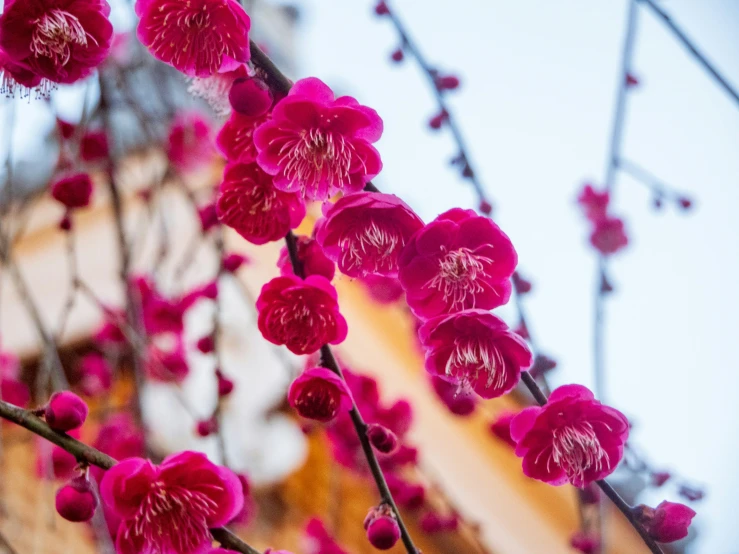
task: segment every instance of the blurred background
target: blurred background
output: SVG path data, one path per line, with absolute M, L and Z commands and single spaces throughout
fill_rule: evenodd
M 611 259 L 607 273 L 614 290 L 605 300 L 605 384 L 601 399 L 624 412 L 634 424 L 631 442 L 651 466 L 680 475 L 706 493 L 696 505 L 695 537 L 683 551 L 695 554 L 739 554 L 735 509 L 739 485 L 739 410 L 734 396 L 739 388 L 739 287 L 739 217 L 739 104 L 723 91 L 659 19 L 642 7 L 637 21 L 632 73 L 640 83 L 629 89 L 621 153 L 693 202 L 689 211 L 667 202 L 657 210 L 653 191 L 626 173 L 618 172 L 612 197 L 613 209 L 625 222 L 630 245 Z M 605 178 L 616 97 L 623 76 L 620 68 L 629 1 L 605 1 L 394 0 L 392 6 L 428 59 L 441 71 L 459 76 L 462 86 L 445 96 L 465 137 L 471 161 L 493 204 L 495 220 L 513 240 L 519 254 L 519 270 L 535 285 L 526 300 L 529 330 L 542 351 L 559 362 L 548 378 L 552 386 L 577 382 L 593 387 L 593 312 L 599 283 L 596 254 L 588 242 L 589 230 L 575 199 L 585 182 L 600 187 Z M 427 121 L 439 112 L 425 77 L 410 57 L 398 64 L 389 58 L 400 42 L 392 24 L 374 13 L 374 1 L 298 0 L 291 2 L 252 0 L 253 32 L 291 77 L 318 76 L 338 91 L 376 109 L 386 125 L 379 147 L 385 168 L 375 182 L 381 190 L 401 196 L 427 221 L 453 206 L 477 208 L 476 196 L 449 161 L 458 153 L 448 131 L 430 129 Z M 82 84 L 57 91 L 49 105 L 18 99 L 2 103 L 4 126 L 13 125 L 13 161 L 30 183 L 46 184 L 55 161 L 50 155 L 46 169 L 37 156 L 55 125 L 54 112 L 72 120 L 79 119 L 84 98 L 92 106 L 100 95 L 96 88 Z M 734 87 L 739 87 L 739 2 L 732 0 L 663 0 L 660 4 Z M 282 421 L 269 428 L 255 427 L 252 437 L 274 437 L 275 461 L 251 460 L 247 469 L 269 483 L 294 470 L 306 454 L 296 426 Z M 170 450 L 190 445 L 190 438 L 174 439 L 185 428 L 160 415 L 158 432 Z M 664 499 L 680 501 L 677 489 L 670 483 L 659 489 L 647 489 L 638 500 L 653 506 Z M 288 371 L 274 379 L 257 411 L 268 412 L 284 392 Z M 445 492 L 477 517 L 473 488 Z M 114 20 L 121 32 L 136 24 L 127 5 L 114 5 Z M 149 411 L 175 414 L 179 400 L 171 394 L 165 405 L 155 391 Z M 400 396 L 412 382 L 384 375 L 376 378 Z M 12 306 L 2 313 L 0 333 L 12 342 L 14 314 Z M 351 361 L 365 367 L 369 353 L 354 342 L 348 348 Z M 367 315 L 366 300 L 353 300 L 350 309 L 381 326 L 383 318 Z M 644 476 L 623 475 L 624 487 L 640 490 Z M 274 363 L 274 352 L 260 351 L 250 365 Z M 492 552 L 524 552 L 501 541 Z M 255 292 L 266 272 L 246 278 Z M 38 278 L 38 289 L 53 295 L 53 284 Z M 509 305 L 499 311 L 513 325 L 515 313 Z M 204 380 L 187 383 L 194 399 Z M 192 317 L 195 327 L 212 316 L 206 315 Z M 235 315 L 234 328 L 245 326 Z

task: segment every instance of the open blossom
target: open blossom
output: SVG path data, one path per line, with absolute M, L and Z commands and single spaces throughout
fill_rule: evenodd
M 511 436 L 516 443 L 516 455 L 523 458 L 523 471 L 528 476 L 555 485 L 560 485 L 568 482 L 581 488 L 592 482 L 603 478 L 613 472 L 621 459 L 629 428 L 627 419 L 622 413 L 595 400 L 593 393 L 582 385 L 564 385 L 553 391 L 546 405 L 542 407 L 531 407 L 523 409 L 511 422 Z
M 297 236 L 297 253 L 305 276 L 316 275 L 320 275 L 331 281 L 335 274 L 335 265 L 333 261 L 327 258 L 321 246 L 315 239 L 305 236 Z M 283 247 L 280 252 L 277 265 L 280 269 L 281 275 L 295 275 L 292 266 L 287 247 Z
M 213 159 L 215 152 L 211 142 L 212 134 L 211 124 L 201 113 L 193 112 L 181 112 L 173 120 L 169 131 L 167 153 L 170 162 L 180 171 L 190 171 L 195 170 L 207 164 Z
M 332 421 L 340 412 L 348 412 L 352 407 L 352 398 L 345 382 L 339 376 L 327 369 L 318 367 L 306 370 L 292 382 L 288 392 L 288 401 L 297 411 L 303 417 L 323 422 Z
M 577 200 L 584 212 L 586 218 L 591 222 L 596 223 L 601 220 L 605 219 L 609 203 L 609 193 L 605 190 L 601 192 L 594 189 L 592 185 L 586 184 L 577 199 Z
M 254 131 L 262 124 L 269 120 L 271 116 L 270 112 L 254 117 L 248 116 L 234 110 L 219 132 L 216 137 L 216 146 L 220 153 L 231 163 L 252 163 L 256 161 L 258 152 L 254 143 Z
M 316 237 L 330 258 L 337 262 L 342 273 L 352 277 L 361 277 L 371 273 L 392 277 L 398 274 L 398 259 L 403 248 L 414 233 L 423 227 L 423 222 L 408 205 L 394 195 L 372 192 L 361 192 L 343 197 L 327 209 L 325 218 L 318 222 Z
M 427 321 L 419 330 L 419 337 L 426 351 L 426 370 L 451 381 L 469 386 L 479 395 L 486 399 L 498 397 L 510 391 L 519 381 L 521 371 L 528 369 L 532 363 L 532 354 L 525 342 L 508 328 L 505 322 L 488 311 L 471 309 L 449 315 L 442 315 Z
M 228 165 L 224 172 L 224 177 L 219 189 L 216 207 L 218 216 L 222 223 L 232 228 L 251 243 L 259 245 L 282 239 L 290 229 L 297 227 L 305 216 L 305 205 L 298 195 L 281 191 L 274 188 L 271 177 L 260 169 L 256 164 L 239 164 Z
M 93 185 L 89 175 L 86 173 L 77 173 L 57 179 L 51 186 L 51 191 L 52 197 L 68 209 L 75 209 L 85 207 L 89 205 L 93 190 Z
M 353 98 L 347 96 L 335 98 L 331 89 L 317 78 L 307 78 L 296 82 L 287 96 L 274 106 L 271 120 L 259 127 L 253 137 L 259 153 L 257 161 L 264 170 L 275 177 L 275 186 L 283 191 L 299 193 L 309 199 L 324 200 L 336 192 L 359 192 L 381 169 L 382 165 L 379 154 L 371 144 L 379 140 L 383 129 L 382 120 L 373 109 L 361 105 Z
M 500 228 L 488 218 L 476 215 L 474 211 L 455 208 L 442 214 L 413 236 L 401 254 L 399 261 L 399 278 L 406 292 L 406 298 L 409 306 L 418 317 L 426 319 L 442 314 L 472 308 L 491 309 L 507 303 L 511 293 L 510 278 L 517 264 L 517 255 L 510 240 Z
M 336 290 L 324 277 L 312 275 L 303 280 L 295 276 L 284 276 L 275 278 L 264 285 L 256 303 L 258 313 L 258 327 L 264 337 L 273 344 L 284 345 L 295 354 L 310 354 L 316 352 L 324 344 L 340 344 L 347 336 L 347 324 L 338 307 Z
M 642 524 L 650 536 L 658 542 L 669 543 L 685 538 L 688 534 L 689 527 L 696 512 L 689 507 L 679 503 L 663 501 L 654 509 L 644 505 L 633 508 L 636 519 Z
M 210 528 L 226 525 L 241 509 L 243 504 L 242 486 L 235 474 L 225 468 L 214 465 L 201 453 L 187 451 L 167 457 L 159 466 L 140 458 L 127 458 L 106 472 L 100 486 L 101 497 L 111 511 L 122 520 L 117 534 L 116 547 L 120 554 L 160 553 L 177 554 L 200 554 L 211 546 Z
M 628 238 L 625 232 L 623 219 L 612 217 L 607 217 L 596 222 L 590 238 L 591 245 L 604 255 L 612 255 L 628 245 Z
M 141 18 L 137 30 L 137 36 L 155 58 L 173 66 L 184 74 L 194 77 L 208 77 L 215 73 L 235 70 L 239 65 L 248 61 L 250 56 L 248 32 L 250 28 L 250 19 L 237 0 L 190 0 L 186 2 L 167 0 L 137 0 L 135 6 L 136 14 Z
M 5 3 L 5 10 L 0 18 L 0 46 L 11 61 L 22 67 L 26 67 L 39 77 L 58 83 L 72 83 L 90 75 L 94 68 L 103 62 L 110 50 L 113 33 L 113 28 L 108 18 L 110 7 L 104 0 L 15 0 Z

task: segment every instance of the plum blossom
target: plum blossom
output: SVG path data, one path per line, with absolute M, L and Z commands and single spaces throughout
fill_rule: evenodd
M 653 539 L 659 542 L 668 543 L 676 541 L 686 537 L 692 520 L 697 513 L 689 507 L 679 503 L 663 501 L 656 508 L 640 505 L 633 509 L 635 515 Z
M 220 186 L 216 206 L 217 213 L 221 222 L 237 231 L 241 236 L 251 243 L 259 245 L 282 239 L 290 229 L 297 227 L 305 216 L 305 206 L 302 200 L 295 194 L 285 192 L 275 189 L 272 184 L 272 178 L 255 164 L 246 164 L 238 163 L 226 167 L 223 180 Z
M 604 255 L 610 255 L 619 251 L 628 245 L 628 238 L 625 232 L 623 219 L 612 217 L 607 217 L 596 222 L 590 237 L 591 245 Z
M 338 263 L 341 272 L 352 277 L 362 277 L 372 273 L 392 277 L 398 276 L 398 259 L 402 250 L 416 231 L 423 227 L 423 222 L 408 205 L 394 195 L 372 192 L 360 192 L 343 197 L 326 210 L 326 216 L 316 224 L 317 229 L 316 238 L 331 259 Z
M 339 311 L 336 290 L 324 277 L 313 275 L 303 280 L 294 276 L 284 276 L 275 278 L 264 285 L 256 303 L 258 313 L 258 326 L 263 336 L 272 344 L 285 345 L 294 354 L 310 354 L 316 352 L 324 344 L 339 344 L 346 338 L 347 330 L 346 321 Z
M 14 0 L 5 4 L 5 9 L 0 18 L 0 47 L 11 62 L 17 68 L 25 68 L 40 78 L 56 83 L 73 83 L 90 75 L 95 68 L 103 62 L 110 50 L 113 33 L 113 28 L 109 20 L 110 6 L 105 0 Z M 24 85 L 35 82 L 27 77 Z
M 302 265 L 303 274 L 306 276 L 315 275 L 320 275 L 331 281 L 335 274 L 335 265 L 333 261 L 327 258 L 321 246 L 315 239 L 302 235 L 297 237 L 297 250 L 298 258 Z M 280 252 L 277 265 L 280 269 L 281 275 L 295 275 L 292 266 L 287 247 L 283 247 Z
M 262 124 L 269 120 L 271 116 L 270 112 L 254 117 L 233 111 L 215 138 L 217 150 L 231 163 L 252 163 L 256 161 L 258 152 L 254 143 L 254 131 Z
M 247 62 L 250 56 L 248 32 L 250 28 L 250 20 L 240 3 L 235 0 L 190 0 L 186 2 L 167 0 L 136 0 L 135 10 L 140 19 L 137 29 L 137 36 L 154 57 L 174 67 L 185 74 L 194 77 L 208 77 L 218 72 L 229 72 Z
M 288 392 L 288 401 L 297 411 L 303 417 L 323 422 L 331 421 L 340 413 L 350 411 L 353 404 L 351 395 L 343 379 L 328 369 L 317 367 L 305 371 L 293 381 Z
M 620 412 L 597 401 L 591 391 L 580 385 L 563 385 L 554 390 L 543 407 L 528 407 L 521 411 L 511 422 L 511 437 L 517 443 L 515 454 L 523 459 L 523 471 L 528 476 L 556 486 L 569 482 L 581 488 L 612 473 L 623 456 L 624 445 L 627 439 L 629 427 L 626 417 Z
M 508 328 L 505 322 L 491 313 L 484 310 L 471 309 L 446 316 L 442 315 L 427 321 L 419 330 L 419 338 L 426 351 L 426 370 L 430 373 L 469 387 L 485 399 L 498 397 L 510 391 L 519 381 L 521 371 L 528 369 L 532 362 L 532 354 L 525 342 Z
M 121 554 L 132 554 L 155 552 L 178 554 L 199 554 L 211 546 L 210 528 L 226 525 L 241 509 L 243 504 L 242 486 L 236 475 L 229 470 L 215 465 L 200 453 L 187 451 L 169 456 L 158 466 L 143 458 L 128 458 L 107 471 L 100 484 L 101 497 L 112 513 L 121 519 L 116 540 L 117 551 Z
M 410 308 L 419 318 L 426 319 L 439 315 L 471 308 L 491 309 L 507 303 L 511 293 L 510 278 L 517 264 L 517 255 L 509 238 L 489 218 L 476 215 L 474 211 L 455 208 L 444 213 L 413 235 L 399 257 L 399 279 L 406 292 L 406 299 Z
M 371 145 L 380 138 L 383 129 L 382 120 L 373 109 L 361 105 L 353 98 L 347 96 L 335 98 L 332 90 L 317 78 L 307 78 L 296 82 L 287 96 L 274 105 L 271 120 L 260 126 L 254 134 L 254 141 L 259 153 L 256 161 L 266 172 L 274 176 L 274 186 L 283 191 L 299 193 L 308 199 L 325 200 L 336 192 L 352 193 L 360 191 L 382 168 L 379 152 Z
M 192 111 L 178 113 L 171 123 L 168 137 L 167 154 L 170 161 L 179 171 L 184 172 L 196 170 L 206 165 L 213 160 L 215 152 L 211 141 L 213 132 L 210 121 L 200 113 Z

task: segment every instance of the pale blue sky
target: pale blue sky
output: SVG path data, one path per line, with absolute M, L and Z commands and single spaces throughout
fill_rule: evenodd
M 696 506 L 702 539 L 693 551 L 702 554 L 739 554 L 739 530 L 736 525 L 739 417 L 735 397 L 739 382 L 739 303 L 737 258 L 739 233 L 739 110 L 660 24 L 645 10 L 640 20 L 634 71 L 644 83 L 631 97 L 623 153 L 696 199 L 696 210 L 686 215 L 670 207 L 655 214 L 645 188 L 625 177 L 618 179 L 614 209 L 625 217 L 633 244 L 613 261 L 611 275 L 617 290 L 608 303 L 608 399 L 636 422 L 632 437 L 654 460 L 708 486 L 708 498 Z M 573 202 L 582 181 L 603 179 L 626 10 L 626 0 L 454 0 L 394 0 L 393 4 L 434 63 L 460 74 L 464 86 L 451 100 L 466 134 L 478 172 L 498 206 L 496 219 L 517 245 L 521 270 L 535 279 L 536 289 L 528 301 L 533 333 L 544 348 L 561 362 L 552 378 L 556 383 L 579 382 L 592 386 L 591 339 L 594 259 L 586 244 L 586 227 Z M 303 75 L 316 75 L 378 110 L 386 124 L 379 147 L 386 168 L 376 181 L 382 189 L 400 194 L 427 219 L 455 205 L 473 206 L 472 195 L 446 163 L 454 152 L 448 136 L 429 133 L 425 123 L 435 110 L 422 76 L 412 64 L 392 65 L 387 61 L 396 39 L 389 23 L 372 16 L 372 0 L 303 0 L 298 59 Z M 739 87 L 739 3 L 735 0 L 669 0 L 661 3 L 727 75 Z

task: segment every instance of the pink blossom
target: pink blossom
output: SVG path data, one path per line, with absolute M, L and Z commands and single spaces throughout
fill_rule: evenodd
M 503 320 L 484 310 L 471 309 L 449 315 L 442 315 L 427 321 L 419 330 L 419 338 L 426 351 L 426 369 L 429 373 L 443 377 L 453 382 L 470 386 L 477 394 L 486 399 L 498 397 L 510 391 L 520 380 L 520 372 L 529 368 L 532 362 L 532 354 L 525 342 L 509 329 Z
M 44 416 L 48 424 L 52 429 L 65 432 L 73 430 L 82 426 L 88 414 L 88 406 L 80 397 L 69 391 L 62 391 L 53 393 L 50 398 L 49 402 L 44 411 Z
M 373 424 L 368 424 L 366 435 L 373 447 L 379 452 L 385 454 L 390 454 L 398 449 L 398 438 L 390 429 L 380 424 Z
M 237 477 L 228 469 L 214 465 L 201 453 L 187 451 L 167 457 L 159 466 L 140 458 L 128 458 L 107 471 L 100 485 L 101 497 L 114 514 L 122 519 L 117 535 L 116 547 L 119 554 L 136 554 L 144 552 L 165 552 L 173 554 L 198 554 L 211 545 L 210 528 L 225 525 L 241 510 L 243 503 L 242 487 Z
M 495 418 L 490 425 L 490 430 L 492 434 L 505 443 L 512 447 L 516 448 L 516 443 L 511 436 L 511 423 L 517 414 L 516 412 L 504 411 Z
M 383 128 L 381 119 L 373 109 L 360 105 L 354 98 L 346 96 L 335 99 L 332 90 L 317 78 L 306 78 L 295 83 L 286 97 L 278 102 L 273 109 L 272 119 L 259 127 L 253 137 L 259 153 L 257 161 L 266 172 L 275 176 L 274 183 L 278 189 L 302 194 L 308 199 L 325 200 L 337 192 L 351 193 L 360 191 L 382 168 L 379 152 L 370 144 L 379 140 Z
M 106 133 L 102 131 L 89 131 L 83 136 L 80 143 L 80 157 L 87 162 L 94 162 L 107 159 L 109 152 L 109 146 Z
M 0 377 L 0 397 L 5 401 L 18 406 L 23 407 L 27 406 L 30 400 L 30 392 L 27 385 L 16 378 L 8 377 Z
M 330 535 L 322 521 L 317 518 L 311 518 L 306 525 L 305 530 L 305 544 L 303 554 L 350 554 L 339 546 L 334 538 Z M 292 554 L 288 552 L 280 550 L 281 551 L 270 551 L 274 554 Z
M 457 89 L 460 85 L 460 79 L 455 75 L 437 75 L 435 78 L 435 84 L 437 88 L 440 92 Z
M 261 170 L 256 164 L 239 164 L 227 165 L 224 174 L 224 179 L 220 186 L 216 207 L 219 219 L 226 225 L 232 228 L 251 243 L 259 245 L 284 238 L 288 231 L 298 226 L 305 216 L 305 204 L 296 194 L 288 193 L 275 189 L 272 184 L 272 178 Z
M 88 206 L 92 195 L 93 187 L 90 177 L 87 173 L 78 173 L 63 177 L 57 180 L 52 184 L 51 189 L 52 197 L 68 209 L 73 209 L 82 208 Z
M 523 471 L 528 476 L 555 485 L 560 485 L 568 482 L 581 488 L 612 473 L 621 459 L 629 428 L 627 419 L 622 413 L 597 401 L 591 391 L 580 385 L 565 385 L 554 390 L 545 406 L 524 408 L 511 422 L 511 436 L 517 444 L 516 455 L 523 458 Z
M 273 96 L 269 88 L 261 79 L 249 77 L 240 77 L 234 81 L 228 95 L 230 104 L 235 111 L 250 117 L 258 117 L 267 113 L 271 107 L 273 102 Z
M 250 263 L 250 259 L 246 256 L 238 253 L 230 253 L 225 256 L 223 260 L 223 266 L 224 270 L 230 273 L 235 273 L 242 265 Z
M 636 517 L 654 540 L 664 543 L 670 543 L 684 538 L 688 535 L 689 527 L 696 512 L 684 504 L 663 501 L 654 509 L 644 505 L 640 505 L 633 509 Z
M 316 224 L 317 229 L 316 238 L 331 259 L 338 263 L 341 272 L 352 277 L 360 277 L 369 274 L 378 274 L 393 277 L 398 274 L 398 259 L 402 250 L 414 234 L 423 227 L 423 222 L 408 205 L 394 195 L 372 192 L 360 192 L 342 197 L 326 211 L 326 217 Z
M 455 383 L 437 375 L 430 375 L 431 384 L 437 396 L 447 407 L 451 413 L 460 416 L 467 416 L 474 412 L 477 404 L 478 398 L 472 389 L 467 385 L 460 383 Z
M 88 396 L 97 396 L 105 392 L 109 391 L 112 385 L 113 371 L 107 361 L 102 355 L 93 352 L 85 355 L 80 361 L 77 369 L 80 379 L 78 385 L 83 393 Z
M 345 382 L 338 376 L 326 368 L 315 367 L 305 371 L 293 381 L 288 392 L 288 401 L 297 411 L 303 417 L 323 422 L 331 421 L 340 413 L 349 411 L 352 407 L 352 399 Z
M 473 211 L 455 208 L 442 214 L 415 234 L 404 249 L 399 260 L 399 278 L 406 292 L 406 299 L 410 308 L 420 318 L 427 319 L 438 315 L 472 308 L 491 309 L 507 303 L 511 293 L 510 278 L 517 264 L 517 255 L 509 238 L 489 218 L 476 215 Z
M 221 129 L 216 137 L 216 146 L 221 154 L 231 163 L 252 163 L 256 161 L 258 152 L 254 142 L 254 132 L 261 125 L 270 119 L 272 113 L 266 113 L 260 116 L 252 117 L 233 111 Z
M 302 265 L 302 269 L 305 276 L 316 275 L 322 276 L 331 281 L 335 274 L 335 265 L 333 261 L 326 257 L 325 253 L 321 246 L 315 239 L 305 236 L 297 236 L 297 250 L 298 258 Z M 280 275 L 294 275 L 292 265 L 287 247 L 283 247 L 280 252 L 277 264 L 280 270 Z
M 217 380 L 218 397 L 222 398 L 231 394 L 235 386 L 234 382 L 225 376 L 219 368 L 215 372 Z
M 150 344 L 147 350 L 144 368 L 147 376 L 155 381 L 171 383 L 181 383 L 189 373 L 189 367 L 186 359 L 184 347 L 181 337 L 176 337 L 175 344 L 167 348 L 163 348 L 155 344 Z
M 381 505 L 376 508 L 373 508 L 365 518 L 364 525 L 370 544 L 379 550 L 388 550 L 392 548 L 400 538 L 400 530 L 395 515 L 390 507 L 386 505 Z
M 14 0 L 5 4 L 5 10 L 0 17 L 0 46 L 12 62 L 29 69 L 38 76 L 56 83 L 72 83 L 90 75 L 95 67 L 101 64 L 110 51 L 113 29 L 109 20 L 110 6 L 103 0 L 82 0 L 74 2 L 67 0 Z
M 55 499 L 55 507 L 60 516 L 69 521 L 74 522 L 82 522 L 91 521 L 98 503 L 95 495 L 86 476 L 79 476 L 74 478 L 58 490 Z
M 277 277 L 265 284 L 256 302 L 258 313 L 258 326 L 263 336 L 270 342 L 280 345 L 286 345 L 289 350 L 296 354 L 310 354 L 315 352 L 324 344 L 339 344 L 346 338 L 347 330 L 346 321 L 339 311 L 336 290 L 324 277 L 313 275 L 303 280 L 294 276 Z
M 591 245 L 604 255 L 612 255 L 628 245 L 628 238 L 625 233 L 623 221 L 619 218 L 607 217 L 595 223 L 595 227 L 590 237 Z
M 606 218 L 609 202 L 609 193 L 605 190 L 601 192 L 597 190 L 590 184 L 586 184 L 577 199 L 578 202 L 584 211 L 586 218 L 594 224 Z
M 143 432 L 136 425 L 131 415 L 125 411 L 111 416 L 100 427 L 93 446 L 102 452 L 118 460 L 134 457 L 142 457 L 145 452 L 145 438 Z M 98 482 L 102 479 L 104 472 L 101 468 L 91 467 L 90 470 Z
M 197 77 L 207 77 L 219 72 L 231 71 L 249 60 L 250 56 L 248 32 L 250 28 L 250 19 L 240 4 L 235 0 L 191 0 L 187 2 L 175 2 L 168 0 L 136 0 L 135 9 L 140 19 L 136 35 L 154 57 L 174 67 L 186 75 Z
M 211 162 L 214 158 L 215 152 L 211 141 L 213 132 L 209 121 L 202 114 L 193 111 L 179 113 L 173 120 L 169 131 L 167 151 L 168 158 L 177 170 L 184 172 L 196 170 Z
M 381 304 L 391 304 L 396 302 L 403 297 L 404 291 L 397 277 L 391 277 L 375 274 L 369 274 L 359 278 L 360 282 L 364 285 L 373 300 Z

